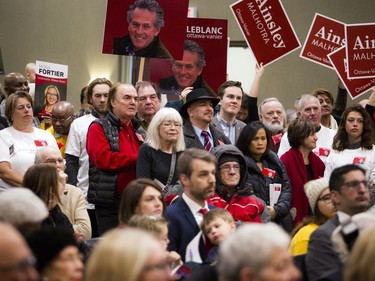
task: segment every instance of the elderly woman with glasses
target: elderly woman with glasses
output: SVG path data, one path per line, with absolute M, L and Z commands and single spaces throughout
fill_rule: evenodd
M 174 108 L 163 108 L 156 113 L 151 122 L 147 130 L 147 138 L 145 143 L 141 145 L 138 155 L 137 164 L 137 178 L 148 178 L 154 180 L 163 187 L 174 185 L 178 179 L 176 168 L 177 159 L 181 153 L 185 150 L 185 146 L 182 128 L 182 119 L 179 113 Z

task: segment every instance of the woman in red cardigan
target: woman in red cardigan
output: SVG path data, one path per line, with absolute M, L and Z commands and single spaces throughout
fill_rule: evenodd
M 320 128 L 311 122 L 303 120 L 295 120 L 288 128 L 288 138 L 291 148 L 290 150 L 280 157 L 284 164 L 292 187 L 292 197 L 291 210 L 295 209 L 294 225 L 297 225 L 305 217 L 312 214 L 312 211 L 309 206 L 307 197 L 304 192 L 304 184 L 311 180 L 320 178 L 324 176 L 325 165 L 319 157 L 311 151 L 316 147 L 317 138 L 316 133 Z

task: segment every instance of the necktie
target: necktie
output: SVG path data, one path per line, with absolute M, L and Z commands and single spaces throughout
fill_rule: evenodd
M 199 211 L 203 216 L 207 214 L 208 210 L 205 208 L 201 208 Z
M 209 140 L 209 133 L 206 131 L 202 131 L 201 135 L 203 136 L 204 140 L 204 148 L 206 151 L 210 151 L 212 147 L 212 146 Z

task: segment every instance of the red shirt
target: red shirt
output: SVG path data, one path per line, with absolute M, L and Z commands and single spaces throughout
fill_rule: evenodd
M 136 162 L 138 155 L 140 144 L 136 139 L 134 134 L 134 130 L 132 122 L 127 125 L 121 121 L 120 122 L 121 129 L 119 132 L 119 152 L 112 152 L 102 127 L 99 124 L 95 123 L 90 126 L 87 135 L 86 149 L 91 162 L 99 169 L 108 171 L 117 172 L 117 186 L 118 194 L 121 195 L 123 191 L 130 181 L 136 179 Z

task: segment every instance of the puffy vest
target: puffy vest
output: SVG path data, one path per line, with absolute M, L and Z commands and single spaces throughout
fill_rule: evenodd
M 88 202 L 98 206 L 109 207 L 107 206 L 112 206 L 120 200 L 117 191 L 117 173 L 98 169 L 90 160 L 89 163 L 89 187 L 87 197 Z M 118 117 L 111 112 L 110 111 L 105 118 L 94 120 L 90 126 L 94 123 L 98 123 L 102 127 L 106 137 L 110 146 L 111 151 L 115 152 L 119 152 L 119 139 L 120 121 Z M 139 128 L 139 124 L 133 119 L 132 121 L 135 129 Z

